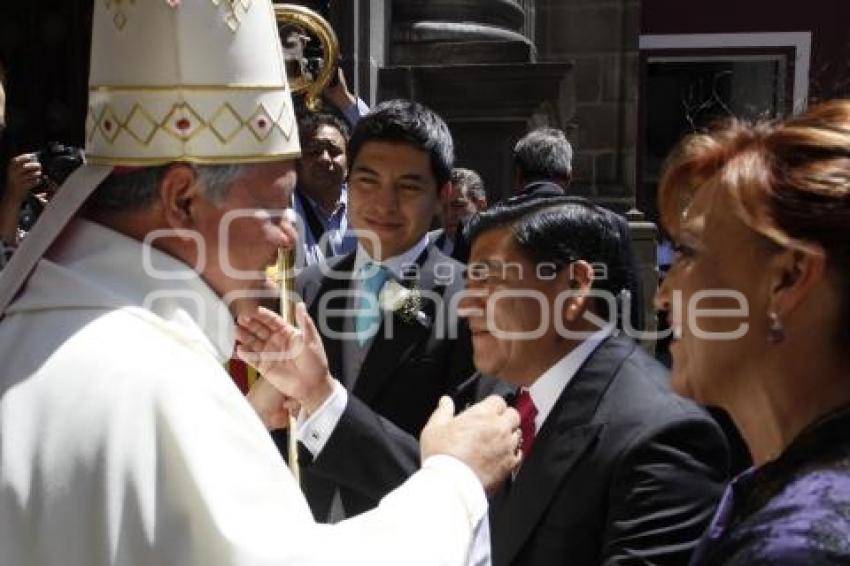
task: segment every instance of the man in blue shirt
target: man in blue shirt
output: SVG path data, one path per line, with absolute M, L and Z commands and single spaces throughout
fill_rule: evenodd
M 326 258 L 351 252 L 356 249 L 356 238 L 349 228 L 347 213 L 347 187 L 345 183 L 348 167 L 346 146 L 349 134 L 348 126 L 335 116 L 328 114 L 310 114 L 299 120 L 299 131 L 301 138 L 302 156 L 297 162 L 298 183 L 294 196 L 294 209 L 299 219 L 300 247 L 296 260 L 299 266 L 316 264 Z

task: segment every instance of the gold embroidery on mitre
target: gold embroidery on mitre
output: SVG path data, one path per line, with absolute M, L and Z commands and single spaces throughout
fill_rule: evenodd
M 113 18 L 113 23 L 119 31 L 124 29 L 127 22 L 127 17 L 125 13 L 125 8 L 128 4 L 132 5 L 136 4 L 136 0 L 105 0 L 105 6 L 107 10 L 111 10 L 114 6 L 116 12 Z
M 229 103 L 225 103 L 212 117 L 209 122 L 209 129 L 223 144 L 227 144 L 244 128 L 245 124 L 243 120 L 236 111 Z
M 191 140 L 204 130 L 209 130 L 225 146 L 229 144 L 242 132 L 247 129 L 258 142 L 265 142 L 275 129 L 289 141 L 293 131 L 294 121 L 289 113 L 287 104 L 283 103 L 276 116 L 261 102 L 247 119 L 240 115 L 230 103 L 226 102 L 220 105 L 208 118 L 203 116 L 187 102 L 178 102 L 173 104 L 163 119 L 158 120 L 139 103 L 134 104 L 124 118 L 119 117 L 111 105 L 94 105 L 90 107 L 86 122 L 88 130 L 87 137 L 89 143 L 93 142 L 95 136 L 99 133 L 101 138 L 112 145 L 123 130 L 142 146 L 146 147 L 150 146 L 157 133 L 163 131 L 183 142 Z
M 142 145 L 148 146 L 158 130 L 159 125 L 153 117 L 139 104 L 135 104 L 128 115 L 123 125 L 127 132 Z
M 236 32 L 239 28 L 243 17 L 250 9 L 252 5 L 252 0 L 210 0 L 217 7 L 221 5 L 225 8 L 224 21 L 233 32 Z

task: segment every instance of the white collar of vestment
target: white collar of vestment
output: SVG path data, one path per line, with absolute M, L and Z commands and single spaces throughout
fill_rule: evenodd
M 151 246 L 93 222 L 78 218 L 69 223 L 62 236 L 38 264 L 21 297 L 7 309 L 7 314 L 60 308 L 133 309 L 142 316 L 156 315 L 153 321 L 179 338 L 206 349 L 223 362 L 231 357 L 235 340 L 233 316 L 220 297 L 185 263 Z M 132 340 L 132 335 L 121 339 Z

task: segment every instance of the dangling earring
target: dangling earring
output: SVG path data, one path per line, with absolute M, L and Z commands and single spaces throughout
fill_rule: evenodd
M 775 345 L 779 344 L 785 341 L 786 336 L 784 327 L 781 320 L 776 312 L 771 311 L 767 314 L 770 321 L 770 325 L 768 335 L 768 343 Z

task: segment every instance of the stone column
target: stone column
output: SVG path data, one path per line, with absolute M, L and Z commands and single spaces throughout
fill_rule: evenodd
M 388 65 L 379 71 L 379 99 L 408 98 L 422 102 L 441 114 L 451 129 L 455 142 L 458 165 L 475 169 L 483 176 L 490 201 L 500 200 L 513 192 L 512 146 L 531 126 L 540 124 L 561 125 L 566 80 L 572 66 L 567 62 L 537 63 L 534 44 L 528 35 L 533 34 L 534 25 L 528 21 L 526 9 L 533 14 L 534 0 L 393 0 L 392 5 Z
M 511 0 L 393 0 L 392 7 L 393 11 L 391 41 L 391 64 L 400 65 L 486 63 L 532 61 L 536 58 L 533 44 L 522 32 L 525 27 L 525 12 L 518 2 Z

